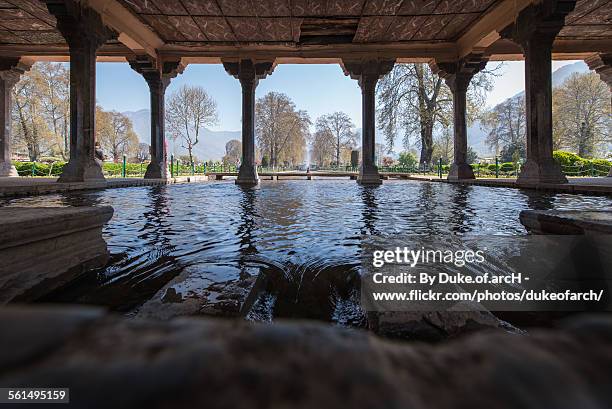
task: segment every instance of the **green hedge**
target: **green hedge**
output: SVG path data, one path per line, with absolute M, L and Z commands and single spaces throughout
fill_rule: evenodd
M 66 163 L 67 162 L 40 163 L 42 162 L 27 162 L 15 161 L 13 163 L 17 170 L 20 176 L 52 176 L 56 177 L 61 174 Z M 103 172 L 109 176 L 122 176 L 122 163 L 103 163 Z M 146 168 L 147 164 L 138 164 L 128 163 L 126 166 L 126 176 L 142 176 Z
M 606 176 L 612 166 L 612 161 L 603 159 L 589 159 L 583 158 L 574 153 L 562 151 L 553 151 L 553 157 L 556 162 L 560 164 L 564 173 L 569 176 Z
M 20 176 L 59 176 L 63 170 L 66 162 L 43 163 L 37 162 L 27 162 L 15 161 L 13 163 L 18 172 Z

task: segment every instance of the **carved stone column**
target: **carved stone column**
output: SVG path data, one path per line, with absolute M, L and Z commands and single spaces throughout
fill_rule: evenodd
M 375 132 L 376 128 L 375 113 L 375 94 L 377 81 L 383 76 L 390 72 L 396 60 L 380 60 L 372 59 L 370 60 L 343 60 L 342 64 L 344 73 L 353 79 L 357 79 L 362 92 L 362 157 L 359 175 L 357 181 L 361 184 L 381 184 L 382 182 L 377 166 L 375 164 Z
M 12 108 L 12 90 L 15 84 L 19 81 L 20 77 L 25 71 L 29 70 L 30 66 L 20 62 L 20 57 L 0 57 L 0 177 L 14 177 L 19 176 L 11 161 Z
M 470 82 L 474 75 L 483 69 L 486 65 L 488 59 L 480 55 L 471 54 L 456 62 L 448 63 L 437 63 L 433 62 L 430 64 L 433 71 L 443 78 L 451 90 L 453 95 L 454 135 L 454 161 L 451 166 L 448 178 L 449 180 L 470 179 L 475 178 L 472 168 L 467 162 L 467 153 L 468 149 L 467 138 L 467 90 Z
M 58 182 L 104 181 L 101 165 L 95 158 L 95 113 L 96 99 L 95 95 L 96 57 L 96 50 L 107 41 L 118 35 L 103 24 L 100 15 L 92 9 L 74 0 L 46 0 L 48 10 L 56 17 L 58 29 L 66 40 L 68 44 L 70 53 L 70 158 L 60 177 Z
M 149 86 L 150 96 L 151 134 L 151 147 L 150 152 L 151 156 L 151 160 L 145 172 L 144 178 L 151 179 L 167 179 L 169 174 L 167 156 L 167 149 L 165 137 L 165 91 L 171 80 L 173 78 L 184 70 L 184 66 L 181 65 L 180 61 L 168 61 L 161 63 L 152 60 L 147 56 L 138 56 L 129 61 L 131 68 L 141 74 Z
M 242 157 L 237 179 L 235 183 L 245 185 L 257 185 L 259 182 L 255 160 L 255 90 L 259 80 L 264 78 L 273 72 L 274 67 L 273 62 L 258 62 L 248 59 L 243 59 L 239 61 L 223 61 L 224 68 L 231 75 L 240 80 L 242 91 Z
M 543 0 L 539 3 L 534 4 L 521 11 L 515 23 L 503 30 L 501 36 L 512 40 L 517 43 L 523 48 L 525 60 L 525 80 L 527 132 L 527 160 L 518 178 L 517 183 L 522 184 L 547 183 L 568 183 L 560 167 L 553 159 L 552 126 L 552 90 L 551 71 L 552 45 L 556 36 L 565 24 L 565 16 L 573 10 L 576 1 L 556 0 Z

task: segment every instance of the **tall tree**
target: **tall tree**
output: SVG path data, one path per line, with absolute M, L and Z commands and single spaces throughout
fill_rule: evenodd
M 330 164 L 334 161 L 335 153 L 335 140 L 332 134 L 326 131 L 316 131 L 312 137 L 311 146 L 311 159 L 319 166 L 326 166 Z
M 234 164 L 238 163 L 241 157 L 242 149 L 242 144 L 240 140 L 233 139 L 229 141 L 225 144 L 226 155 L 222 159 L 223 163 L 228 165 L 230 164 Z
M 385 136 L 387 148 L 390 153 L 395 145 L 395 140 L 399 131 L 403 129 L 403 147 L 408 150 L 412 144 L 410 139 L 418 135 L 417 142 L 421 149 L 420 163 L 425 164 L 431 163 L 434 146 L 434 130 L 452 124 L 452 93 L 441 78 L 433 73 L 427 64 L 396 64 L 391 72 L 381 79 L 377 88 L 379 107 L 378 111 L 379 125 Z M 486 92 L 492 88 L 491 79 L 492 71 L 483 70 L 472 78 L 468 92 L 468 122 L 473 121 L 484 101 Z
M 41 155 L 49 152 L 49 136 L 47 126 L 42 116 L 41 97 L 40 89 L 37 85 L 37 73 L 28 73 L 28 75 L 24 75 L 13 89 L 13 98 L 14 104 L 12 113 L 14 117 L 13 126 L 13 134 L 15 138 L 16 146 L 21 146 L 26 148 L 31 161 L 37 161 Z
M 434 139 L 434 149 L 432 155 L 433 159 L 442 158 L 443 164 L 449 164 L 452 162 L 454 154 L 453 150 L 454 148 L 454 137 L 452 129 L 450 126 L 444 126 L 438 134 Z
M 334 142 L 335 162 L 337 166 L 341 164 L 341 153 L 343 149 L 349 149 L 355 147 L 357 137 L 354 131 L 354 125 L 351 119 L 346 113 L 339 111 L 319 117 L 316 122 L 316 133 L 327 133 L 332 137 Z
M 289 164 L 296 164 L 301 162 L 305 155 L 305 149 L 306 143 L 309 138 L 309 128 L 311 121 L 306 111 L 296 109 L 295 105 L 287 95 L 275 92 L 271 92 L 256 101 L 256 133 L 259 146 L 263 156 L 268 158 L 270 166 L 275 167 L 282 163 Z
M 487 133 L 485 142 L 498 156 L 504 148 L 511 147 L 515 150 L 524 151 L 524 147 L 526 143 L 526 124 L 525 101 L 523 96 L 519 96 L 510 98 L 494 107 L 493 109 L 483 114 L 481 118 L 481 129 Z
M 41 97 L 41 112 L 57 144 L 54 148 L 64 159 L 68 159 L 69 155 L 69 146 L 70 136 L 69 132 L 70 112 L 70 80 L 68 68 L 63 63 L 39 62 L 32 69 Z
M 609 87 L 602 81 L 596 73 L 574 73 L 557 88 L 553 91 L 553 131 L 554 139 L 557 143 L 557 148 L 564 148 L 572 150 L 582 157 L 590 158 L 606 151 L 608 144 L 612 142 L 612 120 L 610 112 L 610 94 Z
M 99 105 L 96 110 L 96 137 L 101 146 L 112 158 L 115 163 L 121 161 L 123 155 L 131 156 L 133 153 L 135 157 L 139 147 L 138 137 L 133 130 L 132 121 L 126 116 L 116 111 L 106 112 Z
M 170 95 L 166 107 L 166 125 L 171 138 L 175 140 L 180 139 L 183 148 L 187 149 L 190 164 L 194 164 L 193 155 L 193 148 L 200 142 L 200 135 L 205 125 L 214 125 L 217 121 L 217 106 L 215 101 L 201 86 L 191 86 L 185 85 Z

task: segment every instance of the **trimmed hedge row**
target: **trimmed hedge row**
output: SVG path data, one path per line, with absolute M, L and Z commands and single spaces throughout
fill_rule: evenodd
M 42 162 L 27 162 L 15 161 L 13 163 L 20 176 L 59 176 L 62 172 L 66 162 L 41 163 Z M 122 163 L 103 163 L 103 172 L 109 176 L 122 176 Z M 143 175 L 147 164 L 140 164 L 128 163 L 126 166 L 126 176 L 138 176 Z

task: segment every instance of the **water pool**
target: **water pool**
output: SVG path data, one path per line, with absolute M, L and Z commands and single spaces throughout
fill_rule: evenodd
M 317 318 L 358 325 L 362 317 L 355 305 L 352 290 L 358 275 L 360 248 L 364 236 L 384 234 L 411 234 L 446 235 L 450 234 L 519 235 L 527 234 L 517 218 L 522 209 L 611 209 L 611 198 L 534 192 L 512 189 L 413 181 L 387 181 L 380 187 L 362 187 L 351 180 L 288 181 L 263 181 L 258 188 L 242 188 L 229 181 L 223 182 L 114 189 L 1 200 L 1 206 L 63 206 L 110 205 L 115 209 L 114 216 L 103 232 L 112 257 L 105 268 L 83 276 L 51 294 L 44 300 L 102 305 L 127 314 L 138 314 L 149 307 L 165 317 L 197 311 L 198 302 L 211 286 L 231 283 L 262 271 L 272 278 L 273 288 L 258 298 L 249 314 L 251 319 L 268 320 L 278 316 Z

